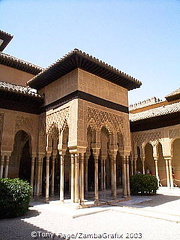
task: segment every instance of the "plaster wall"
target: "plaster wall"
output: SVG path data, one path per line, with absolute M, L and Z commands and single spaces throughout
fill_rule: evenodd
M 19 85 L 26 86 L 26 82 L 31 79 L 31 78 L 35 76 L 32 74 L 27 73 L 23 71 L 3 65 L 0 65 L 0 73 L 1 71 L 0 77 L 0 81 L 4 81 L 10 83 Z
M 78 69 L 78 90 L 85 92 L 98 97 L 115 103 L 120 104 L 124 106 L 128 106 L 128 93 L 127 89 L 126 89 L 111 82 L 95 75 L 87 72 L 81 69 Z
M 78 69 L 75 69 L 75 70 L 69 73 L 53 82 L 46 86 L 40 90 L 39 91 L 40 94 L 44 94 L 45 96 L 45 105 L 47 105 L 77 90 L 78 88 Z

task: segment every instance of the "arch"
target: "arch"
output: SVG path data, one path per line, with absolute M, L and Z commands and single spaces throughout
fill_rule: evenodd
M 9 177 L 13 178 L 18 177 L 29 182 L 30 182 L 31 170 L 31 158 L 32 152 L 31 141 L 31 137 L 28 133 L 23 130 L 20 130 L 15 133 L 13 149 L 10 159 L 9 169 Z
M 149 173 L 149 170 L 151 174 L 155 175 L 155 164 L 153 154 L 153 147 L 151 143 L 147 143 L 144 150 L 145 152 L 145 172 L 148 173 Z
M 143 167 L 142 163 L 141 154 L 140 148 L 141 147 L 137 146 L 137 160 L 136 167 L 137 173 L 141 173 L 142 175 L 143 171 Z
M 174 185 L 180 187 L 180 138 L 177 138 L 172 141 L 172 165 Z

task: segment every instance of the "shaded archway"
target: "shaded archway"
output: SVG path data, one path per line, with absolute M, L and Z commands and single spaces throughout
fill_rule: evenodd
M 145 173 L 149 173 L 149 170 L 151 174 L 154 175 L 155 175 L 155 164 L 153 156 L 153 148 L 151 144 L 149 143 L 147 143 L 145 147 L 145 164 L 144 162 L 145 169 Z
M 18 177 L 29 182 L 30 182 L 31 172 L 31 139 L 29 135 L 25 131 L 21 130 L 15 134 L 14 140 L 13 151 L 10 160 L 9 169 L 10 167 L 9 176 L 9 177 L 13 178 Z
M 173 171 L 174 185 L 175 185 L 179 187 L 180 187 L 180 138 L 179 138 L 175 140 L 174 139 L 172 146 L 173 157 L 172 158 L 172 165 Z
M 140 149 L 140 147 L 137 147 L 137 156 L 136 169 L 136 173 L 141 173 L 142 175 L 143 171 L 143 168 L 141 156 Z

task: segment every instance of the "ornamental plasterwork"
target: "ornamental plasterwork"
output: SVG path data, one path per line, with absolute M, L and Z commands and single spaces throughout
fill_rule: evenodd
M 33 123 L 31 119 L 27 117 L 21 116 L 17 116 L 15 120 L 15 131 L 21 130 L 25 130 L 26 132 L 26 130 L 30 132 L 32 132 L 33 128 Z
M 47 114 L 46 119 L 46 132 L 48 135 L 51 131 L 53 126 L 54 127 L 60 131 L 58 132 L 62 132 L 66 126 L 67 125 L 67 121 L 69 117 L 70 111 L 69 112 L 69 107 L 62 109 L 55 112 L 54 112 Z
M 169 137 L 172 138 L 179 138 L 180 136 L 180 129 L 172 129 L 174 130 L 169 130 Z
M 103 111 L 93 108 L 88 107 L 88 119 L 87 117 L 88 124 L 92 125 L 95 129 L 99 129 L 109 123 L 110 123 L 111 127 L 112 126 L 114 130 L 118 131 L 119 129 L 123 129 L 123 117 L 118 115 L 113 114 L 108 112 Z
M 161 132 L 154 132 L 150 133 L 141 133 L 143 134 L 137 133 L 139 134 L 133 133 L 133 140 L 134 144 L 139 145 L 143 144 L 142 143 L 147 141 L 148 142 L 158 140 L 162 139 L 161 138 Z

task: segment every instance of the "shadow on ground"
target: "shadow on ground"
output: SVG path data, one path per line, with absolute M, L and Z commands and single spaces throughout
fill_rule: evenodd
M 51 233 L 44 229 L 31 224 L 24 221 L 25 219 L 35 217 L 39 215 L 40 214 L 38 211 L 34 210 L 29 210 L 26 215 L 17 218 L 3 219 L 0 220 L 0 227 L 1 231 L 0 236 L 0 240 L 28 240 L 39 239 L 43 240 L 47 239 L 62 240 L 62 238 L 59 238 L 52 233 Z

